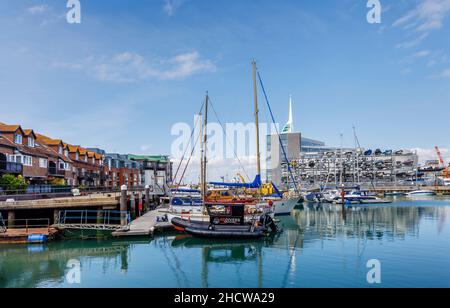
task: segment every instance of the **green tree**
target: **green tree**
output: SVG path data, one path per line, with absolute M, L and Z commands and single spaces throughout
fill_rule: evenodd
M 0 179 L 0 185 L 4 190 L 11 191 L 10 193 L 13 194 L 17 192 L 22 193 L 24 192 L 27 186 L 22 176 L 16 176 L 9 174 L 4 174 Z

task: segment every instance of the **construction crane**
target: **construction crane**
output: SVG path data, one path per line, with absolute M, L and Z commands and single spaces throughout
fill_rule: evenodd
M 450 167 L 445 165 L 445 163 L 440 151 L 439 147 L 437 146 L 435 147 L 436 151 L 440 164 L 444 169 L 443 171 L 444 177 L 445 178 L 449 178 L 450 171 Z

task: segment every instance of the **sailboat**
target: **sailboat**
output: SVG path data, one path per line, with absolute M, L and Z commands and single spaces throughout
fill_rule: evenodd
M 181 217 L 169 217 L 170 222 L 177 230 L 185 232 L 194 236 L 212 238 L 259 238 L 271 232 L 277 232 L 278 228 L 269 213 L 265 213 L 262 215 L 254 214 L 250 221 L 246 221 L 246 203 L 235 203 L 212 203 L 206 202 L 207 187 L 206 178 L 206 167 L 207 163 L 206 154 L 207 132 L 206 133 L 207 123 L 208 98 L 207 94 L 205 109 L 205 128 L 204 141 L 202 145 L 201 182 L 201 191 L 204 203 L 204 208 L 207 212 L 209 219 L 200 221 L 191 219 L 194 215 L 190 215 L 188 219 Z M 256 83 L 256 62 L 253 62 L 253 72 L 255 103 L 255 117 L 257 136 L 257 156 L 258 176 L 260 177 L 261 172 L 259 145 L 258 109 Z

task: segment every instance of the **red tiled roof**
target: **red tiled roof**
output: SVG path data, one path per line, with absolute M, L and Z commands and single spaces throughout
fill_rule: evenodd
M 20 125 L 10 125 L 0 124 L 0 132 L 6 132 L 13 133 L 20 129 L 23 133 L 23 131 Z
M 37 138 L 37 140 L 42 142 L 48 145 L 52 145 L 57 146 L 65 144 L 59 139 L 53 139 L 44 135 L 40 134 L 36 134 Z
M 5 146 L 11 148 L 16 148 L 16 145 L 8 139 L 4 137 L 0 136 L 0 146 Z

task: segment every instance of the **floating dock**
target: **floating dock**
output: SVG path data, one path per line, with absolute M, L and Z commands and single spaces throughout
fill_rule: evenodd
M 37 235 L 42 235 L 42 238 L 45 238 L 45 241 L 49 241 L 55 238 L 59 231 L 53 228 L 35 228 L 31 229 L 21 228 L 19 229 L 9 229 L 4 233 L 0 233 L 0 244 L 17 244 L 38 243 L 34 241 L 30 241 L 30 236 Z
M 159 231 L 167 231 L 173 230 L 173 225 L 169 222 L 158 222 L 158 217 L 164 217 L 167 213 L 168 208 L 161 208 L 156 210 L 148 212 L 142 216 L 131 222 L 129 230 L 123 231 L 117 231 L 112 233 L 112 237 L 128 237 L 149 236 Z

